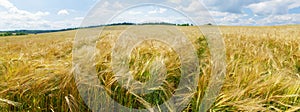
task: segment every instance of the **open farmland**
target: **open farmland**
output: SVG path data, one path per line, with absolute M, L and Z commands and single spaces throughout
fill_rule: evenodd
M 221 26 L 220 29 L 224 38 L 226 49 L 226 79 L 219 95 L 210 110 L 213 111 L 300 111 L 300 26 L 293 26 L 246 27 Z M 10 37 L 0 37 L 0 111 L 90 111 L 84 103 L 77 90 L 76 84 L 73 75 L 74 69 L 72 69 L 72 53 L 73 41 L 77 31 L 62 32 Z M 148 80 L 150 76 L 148 69 L 152 67 L 146 65 L 154 60 L 164 60 L 168 74 L 168 79 L 163 87 L 155 93 L 151 95 L 145 95 L 140 97 L 130 94 L 116 83 L 110 64 L 113 45 L 119 34 L 129 26 L 113 26 L 105 29 L 102 35 L 99 36 L 99 41 L 96 47 L 99 49 L 96 59 L 96 68 L 101 82 L 108 90 L 109 95 L 118 102 L 128 107 L 139 108 L 145 108 L 162 103 L 170 97 L 178 84 L 178 78 L 180 74 L 180 61 L 177 54 L 166 45 L 160 42 L 152 41 L 146 41 L 133 50 L 131 54 L 130 69 L 134 75 L 134 78 L 142 82 Z M 185 111 L 194 111 L 198 110 L 211 72 L 211 68 L 209 51 L 204 37 L 199 34 L 197 27 L 187 26 L 176 27 L 184 32 L 196 48 L 199 60 L 199 67 L 200 69 L 198 89 L 192 100 L 186 107 Z M 160 68 L 160 66 L 154 66 L 154 68 Z

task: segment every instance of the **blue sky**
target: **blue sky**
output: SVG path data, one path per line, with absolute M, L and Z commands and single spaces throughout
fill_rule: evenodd
M 206 22 L 208 21 L 202 21 L 204 16 L 208 16 L 202 13 L 207 9 L 217 25 L 245 25 L 254 26 L 271 25 L 294 24 L 300 24 L 300 0 L 221 0 L 143 0 L 90 0 L 12 0 L 0 0 L 0 30 L 40 29 L 60 29 L 80 26 L 82 22 L 90 10 L 95 6 L 98 12 L 99 13 L 94 13 L 102 16 L 96 20 L 95 24 L 101 24 L 110 23 L 106 20 L 115 15 L 116 17 L 111 22 L 164 22 L 182 23 L 189 22 L 189 19 L 181 14 L 182 13 L 186 15 L 191 19 L 200 24 L 198 21 Z M 135 7 L 124 11 L 131 4 L 139 3 L 142 1 L 165 5 L 169 3 L 171 8 L 165 7 L 151 6 Z M 120 14 L 116 15 L 116 14 L 120 10 Z M 100 20 L 102 17 L 107 19 Z M 97 1 L 100 4 L 96 5 Z M 181 13 L 177 12 L 178 9 Z M 204 8 L 201 3 L 205 6 Z

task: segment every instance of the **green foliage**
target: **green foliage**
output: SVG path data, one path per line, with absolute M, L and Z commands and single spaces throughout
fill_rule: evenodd
M 10 32 L 3 32 L 5 33 L 1 33 L 0 36 L 12 36 L 14 34 Z
M 3 32 L 5 33 L 0 33 L 0 36 L 14 36 L 15 35 L 16 36 L 27 35 L 27 33 L 23 32 L 11 33 L 13 32 Z
M 26 35 L 28 34 L 21 32 L 19 32 L 15 34 L 18 36 L 21 35 Z
M 185 23 L 187 24 L 177 24 L 177 26 L 193 26 L 193 24 Z

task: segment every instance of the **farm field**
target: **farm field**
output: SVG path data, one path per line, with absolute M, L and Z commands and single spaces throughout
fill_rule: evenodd
M 219 95 L 209 111 L 300 111 L 300 25 L 292 25 L 290 26 L 274 26 L 258 27 L 236 26 L 221 26 L 219 27 L 224 39 L 226 47 L 226 77 L 222 88 Z M 20 36 L 0 37 L 0 111 L 69 111 L 73 112 L 86 111 L 90 111 L 83 101 L 78 92 L 73 74 L 72 63 L 72 51 L 74 38 L 77 30 L 71 31 Z M 138 97 L 129 93 L 118 85 L 113 75 L 110 63 L 111 59 L 110 55 L 115 41 L 120 33 L 125 30 L 128 26 L 110 26 L 103 31 L 103 35 L 99 35 L 99 41 L 96 46 L 99 50 L 96 56 L 96 69 L 102 84 L 104 84 L 110 96 L 116 101 L 125 106 L 135 108 L 146 108 L 154 105 L 161 104 L 170 97 L 178 84 L 178 78 L 180 74 L 180 61 L 177 54 L 163 43 L 154 41 L 146 41 L 132 51 L 130 63 L 131 61 L 130 69 L 134 75 L 134 78 L 142 82 L 149 79 L 149 67 L 144 63 L 151 63 L 155 60 L 163 60 L 166 66 L 168 79 L 163 87 L 157 90 L 155 94 Z M 198 53 L 200 73 L 198 88 L 191 101 L 186 107 L 184 111 L 198 111 L 206 87 L 209 81 L 211 67 L 209 51 L 205 39 L 199 32 L 196 26 L 175 26 L 185 33 L 196 49 Z M 160 66 L 154 66 L 154 68 L 160 68 Z

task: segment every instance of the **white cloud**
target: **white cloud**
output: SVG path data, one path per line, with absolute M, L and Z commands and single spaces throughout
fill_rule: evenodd
M 76 17 L 73 19 L 78 20 L 83 20 L 85 18 L 83 17 Z
M 252 24 L 253 20 L 252 22 L 252 19 L 241 19 L 248 15 L 245 14 L 231 13 L 226 12 L 212 11 L 211 14 L 215 20 L 216 24 L 221 25 L 232 25 L 245 24 L 243 25 L 248 24 L 246 25 L 251 24 Z
M 69 20 L 51 21 L 43 19 L 51 13 L 47 12 L 43 12 L 41 11 L 35 12 L 31 12 L 24 10 L 19 9 L 10 2 L 11 1 L 5 0 L 0 0 L 0 7 L 3 7 L 3 10 L 0 11 L 0 15 L 6 15 L 4 16 L 0 16 L 0 21 L 1 19 L 0 26 L 0 30 L 12 30 L 25 29 L 30 30 L 45 29 L 61 29 L 66 28 L 75 27 L 79 26 L 80 23 L 83 18 L 82 17 L 74 18 L 73 20 Z
M 252 10 L 254 14 L 261 15 L 278 15 L 287 14 L 289 9 L 290 4 L 291 5 L 296 1 L 288 0 L 272 0 L 268 1 L 262 2 L 251 4 L 248 6 L 246 6 Z
M 182 0 L 168 0 L 172 3 L 178 4 L 182 2 Z
M 67 9 L 63 9 L 59 11 L 58 10 L 57 15 L 69 15 L 69 11 L 65 10 Z
M 129 11 L 128 14 L 132 15 L 136 15 L 141 14 L 143 13 L 140 11 Z
M 300 21 L 300 14 L 287 14 L 283 15 L 272 15 L 262 19 L 258 20 L 256 20 L 256 23 L 259 25 L 271 25 L 275 24 L 279 25 L 284 24 L 293 24 L 298 23 L 299 25 Z
M 117 14 L 122 11 L 123 8 L 133 6 L 131 5 L 140 1 L 151 3 L 160 3 L 163 5 L 167 5 L 164 3 L 171 3 L 170 7 L 174 8 L 182 12 L 197 23 L 201 24 L 205 24 L 211 21 L 209 13 L 206 10 L 206 5 L 211 15 L 215 20 L 217 24 L 226 25 L 268 25 L 290 23 L 300 23 L 300 14 L 288 14 L 289 10 L 300 7 L 300 0 L 230 0 L 224 1 L 220 0 L 165 0 L 159 1 L 153 0 L 119 1 L 121 0 L 111 1 L 100 1 L 100 4 L 94 8 L 88 17 L 90 19 L 85 19 L 79 15 L 75 15 L 79 17 L 65 16 L 57 16 L 60 15 L 69 15 L 72 10 L 63 9 L 57 12 L 53 12 L 50 19 L 57 19 L 63 17 L 72 17 L 67 19 L 51 21 L 46 18 L 51 13 L 42 11 L 32 12 L 20 9 L 15 6 L 8 0 L 0 0 L 0 15 L 5 15 L 0 17 L 0 30 L 7 29 L 57 29 L 69 27 L 77 27 L 83 19 L 85 26 L 91 25 L 104 24 L 108 22 L 112 16 Z M 148 10 L 140 9 L 142 10 L 128 11 L 124 13 L 127 15 L 119 20 L 136 22 L 159 21 L 171 22 L 186 21 L 186 18 L 179 18 L 179 16 L 174 16 L 168 8 L 162 7 L 156 7 Z M 204 7 L 199 1 L 203 2 L 205 6 Z M 253 16 L 252 12 L 256 15 L 261 15 L 259 16 Z M 156 17 L 151 17 L 151 16 L 159 15 Z
M 208 9 L 216 11 L 226 12 L 233 13 L 242 13 L 242 8 L 244 8 L 244 7 L 249 5 L 253 3 L 257 3 L 263 1 L 268 1 L 266 0 L 201 0 L 208 8 Z
M 165 12 L 166 11 L 168 10 L 164 8 L 160 8 L 147 12 L 150 14 L 154 14 L 158 13 L 161 14 Z
M 258 26 L 267 25 L 274 25 L 293 24 L 299 24 L 300 22 L 300 14 L 289 14 L 275 15 L 271 15 L 264 17 L 253 17 L 246 14 L 240 14 L 224 12 L 213 11 L 215 12 L 211 12 L 215 20 L 218 25 L 244 25 L 253 26 L 260 25 Z
M 129 22 L 140 23 L 157 22 L 161 22 L 178 23 L 189 23 L 190 21 L 189 22 L 188 18 L 181 17 L 175 16 L 177 17 L 173 16 L 166 17 L 154 16 L 148 16 L 144 15 L 146 16 L 134 16 L 130 17 L 126 16 L 120 16 L 116 18 L 112 19 L 113 23 L 122 22 Z
M 121 9 L 129 5 L 125 2 L 129 2 L 128 1 L 121 3 L 118 1 L 106 1 L 100 0 L 99 3 L 90 10 L 89 15 L 87 15 L 85 20 L 83 21 L 82 26 L 89 26 L 102 24 L 106 24 L 111 19 L 112 15 L 115 15 L 121 12 Z M 100 18 L 102 19 L 99 19 Z
M 4 20 L 37 20 L 44 16 L 46 16 L 50 14 L 49 12 L 43 12 L 39 11 L 35 13 L 33 13 L 23 10 L 21 10 L 16 7 L 10 2 L 7 0 L 1 0 L 0 2 L 0 6 L 4 7 L 7 10 L 5 11 L 0 12 L 2 15 L 6 15 L 5 16 L 1 16 L 0 18 Z
M 298 24 L 300 23 L 300 19 L 298 19 L 300 14 L 289 14 L 289 10 L 300 7 L 300 1 L 298 0 L 230 0 L 226 1 L 214 0 L 201 0 L 210 10 L 211 15 L 213 16 L 217 24 L 224 25 L 268 25 L 289 24 Z M 246 10 L 250 9 L 250 13 L 249 11 L 245 12 L 244 9 Z M 252 11 L 255 16 L 251 15 L 251 11 Z
M 0 24 L 0 29 L 5 29 L 3 30 L 12 29 L 18 29 L 23 28 L 21 29 L 28 28 L 38 28 L 38 25 L 42 25 L 42 27 L 45 23 L 45 21 L 40 19 L 50 14 L 49 12 L 45 12 L 39 11 L 35 13 L 30 12 L 23 10 L 21 10 L 14 6 L 10 1 L 6 0 L 1 0 L 0 2 L 0 6 L 4 8 L 5 9 L 4 11 L 0 11 L 0 15 L 6 15 L 4 16 L 0 16 L 1 23 Z
M 198 10 L 203 10 L 203 8 L 201 4 L 202 3 L 196 0 L 194 0 L 187 6 L 189 7 L 183 7 L 185 8 L 180 7 L 185 11 L 190 12 L 200 11 Z
M 0 0 L 0 6 L 1 6 L 7 9 L 15 8 L 15 6 L 7 0 Z
M 293 9 L 294 8 L 300 7 L 300 1 L 298 0 L 293 0 L 293 3 L 288 6 L 289 9 Z
M 224 12 L 214 11 L 210 11 L 210 14 L 215 17 L 221 17 L 228 16 L 230 14 L 228 12 Z
M 260 15 L 268 15 L 272 14 L 276 15 L 277 14 L 284 14 L 288 13 L 288 10 L 295 8 L 300 7 L 300 1 L 298 0 L 225 0 L 227 1 L 221 0 L 199 0 L 202 1 L 208 8 L 209 9 L 215 11 L 225 12 L 232 13 L 244 13 L 241 11 L 245 8 L 250 8 L 255 14 Z

